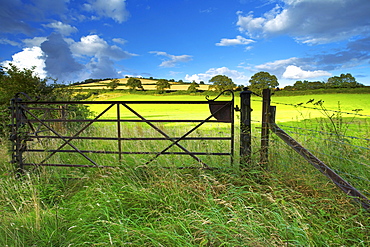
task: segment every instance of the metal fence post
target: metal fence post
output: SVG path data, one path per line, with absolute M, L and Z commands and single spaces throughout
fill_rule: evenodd
M 246 164 L 250 164 L 251 162 L 251 110 L 252 112 L 251 105 L 251 95 L 252 93 L 246 86 L 240 94 L 240 102 L 241 106 L 240 109 L 241 113 L 240 128 L 240 162 L 241 168 L 245 168 Z
M 261 145 L 260 162 L 261 166 L 266 169 L 267 167 L 268 161 L 268 157 L 269 137 L 269 132 L 270 112 L 270 108 L 271 94 L 270 89 L 264 89 L 263 92 L 263 96 L 262 117 L 262 122 L 261 141 Z

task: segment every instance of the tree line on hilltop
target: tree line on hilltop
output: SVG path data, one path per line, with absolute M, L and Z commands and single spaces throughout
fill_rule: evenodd
M 326 81 L 314 81 L 300 80 L 295 82 L 293 86 L 285 86 L 284 89 L 288 91 L 299 90 L 329 89 L 332 88 L 353 88 L 364 87 L 364 85 L 357 82 L 355 78 L 349 73 L 331 77 Z M 255 74 L 250 78 L 248 88 L 256 93 L 260 93 L 263 89 L 268 88 L 278 90 L 280 90 L 278 80 L 276 76 L 263 71 Z M 209 89 L 217 92 L 221 92 L 227 90 L 240 91 L 245 87 L 242 85 L 236 85 L 232 80 L 232 79 L 224 75 L 216 75 L 209 80 L 210 85 Z M 156 85 L 156 90 L 158 93 L 162 93 L 167 89 L 171 89 L 171 82 L 177 82 L 173 79 L 168 80 L 166 79 L 155 79 L 150 76 L 149 80 L 157 80 Z M 140 78 L 134 77 L 125 77 L 128 78 L 126 85 L 131 90 L 144 90 Z M 187 82 L 180 80 L 176 83 L 183 84 L 189 84 L 187 91 L 191 93 L 198 92 L 199 90 L 200 84 L 205 84 L 204 81 L 196 82 L 197 81 Z M 111 81 L 106 85 L 113 90 L 119 86 L 119 80 L 108 78 L 106 79 Z M 101 81 L 101 79 L 87 79 L 84 83 L 95 81 Z

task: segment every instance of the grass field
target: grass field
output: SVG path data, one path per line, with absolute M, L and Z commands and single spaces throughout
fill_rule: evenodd
M 313 103 L 320 100 L 324 101 L 323 107 L 328 110 L 340 111 L 352 113 L 356 113 L 354 109 L 362 109 L 357 113 L 370 116 L 370 108 L 366 106 L 370 105 L 370 98 L 369 94 L 329 94 L 317 96 L 315 95 L 293 96 L 287 97 L 276 96 L 272 96 L 271 105 L 277 105 L 277 111 L 276 122 L 299 121 L 310 118 L 325 117 L 324 111 L 320 110 L 309 109 L 304 107 L 323 109 L 319 105 L 315 105 L 311 103 L 306 104 L 309 100 L 314 99 Z M 165 105 L 157 105 L 154 107 L 146 105 L 139 105 L 135 107 L 146 116 L 155 116 L 161 119 L 167 118 L 170 119 L 177 119 L 183 117 L 193 116 L 201 118 L 208 114 L 208 109 L 205 105 L 200 105 L 195 109 L 193 105 L 185 105 L 180 108 L 170 108 Z M 196 95 L 192 96 L 186 95 L 165 95 L 161 96 L 133 94 L 118 94 L 114 93 L 100 95 L 95 100 L 140 101 L 206 101 L 204 95 Z M 252 119 L 257 121 L 261 119 L 262 98 L 253 96 L 251 104 L 253 109 Z M 95 112 L 100 112 L 104 106 L 95 105 L 90 109 Z M 222 96 L 218 100 L 230 100 L 232 96 Z M 235 104 L 240 106 L 240 100 L 236 92 Z M 344 113 L 342 117 L 350 117 L 353 115 Z M 111 111 L 108 115 L 115 116 L 115 112 Z M 304 103 L 300 106 L 293 106 L 300 103 Z
M 370 246 L 370 214 L 353 202 L 315 169 L 275 137 L 271 138 L 270 162 L 268 171 L 258 170 L 259 128 L 261 103 L 259 97 L 253 97 L 252 106 L 253 110 L 253 164 L 242 172 L 237 164 L 230 167 L 227 161 L 213 160 L 221 169 L 212 171 L 166 169 L 162 166 L 172 166 L 176 161 L 167 157 L 158 164 L 143 167 L 143 158 L 133 158 L 116 169 L 85 169 L 42 167 L 30 171 L 19 178 L 15 177 L 13 164 L 7 162 L 10 158 L 6 152 L 6 140 L 2 140 L 0 154 L 0 246 L 237 246 Z M 342 160 L 331 160 L 331 166 L 345 166 L 349 168 L 348 173 L 368 176 L 369 153 L 366 149 L 355 153 L 356 147 L 329 143 L 326 136 L 305 132 L 299 139 L 315 150 L 360 161 L 366 165 L 359 174 L 355 166 Z M 369 95 L 344 95 L 309 96 L 273 97 L 271 102 L 309 106 L 306 102 L 312 98 L 325 101 L 324 107 L 330 110 L 338 110 L 338 100 L 342 110 L 351 112 L 355 109 L 364 109 L 358 113 L 369 115 Z M 278 104 L 277 109 L 277 123 L 286 125 L 320 130 L 326 126 L 319 117 L 328 118 L 323 111 Z M 196 109 L 190 106 L 158 107 L 137 105 L 135 109 L 147 117 L 159 119 L 183 117 L 190 118 L 202 118 L 209 115 L 208 108 Z M 369 126 L 368 117 L 351 117 L 334 115 L 335 124 L 343 124 L 357 129 L 348 130 L 348 134 L 369 138 Z M 128 94 L 123 95 L 109 94 L 100 96 L 96 100 L 203 100 L 205 96 L 151 96 Z M 130 136 L 143 134 L 154 135 L 149 129 L 132 124 L 123 129 L 124 134 Z M 115 126 L 103 124 L 92 129 L 94 135 L 116 135 Z M 98 149 L 111 148 L 104 142 L 78 143 L 89 149 L 94 148 Z M 104 154 L 99 161 L 103 164 L 117 164 L 117 157 Z M 184 127 L 163 124 L 159 126 L 171 133 L 184 131 Z M 153 143 L 141 142 L 131 148 L 155 148 Z M 217 151 L 224 146 L 218 144 L 205 147 L 210 151 Z M 223 131 L 218 125 L 204 130 L 219 133 Z M 103 117 L 110 118 L 115 116 L 113 111 Z M 92 110 L 98 112 L 101 108 L 93 106 Z M 356 143 L 368 148 L 368 143 Z M 130 116 L 122 111 L 123 116 Z

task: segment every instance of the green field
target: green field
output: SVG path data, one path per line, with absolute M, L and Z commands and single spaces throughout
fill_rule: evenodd
M 310 99 L 314 99 L 314 103 L 320 100 L 324 101 L 323 107 L 328 110 L 340 111 L 351 113 L 356 113 L 352 110 L 361 109 L 358 113 L 364 115 L 370 115 L 370 94 L 329 94 L 325 95 L 317 95 L 285 96 L 272 96 L 271 105 L 277 105 L 276 122 L 299 121 L 310 118 L 325 117 L 323 110 L 308 109 L 311 108 L 322 108 L 318 105 L 313 105 L 312 103 L 306 104 Z M 199 105 L 194 108 L 194 105 L 179 105 L 176 107 L 165 105 L 135 105 L 136 110 L 149 118 L 156 117 L 159 119 L 178 119 L 192 117 L 196 119 L 201 119 L 209 113 L 207 105 Z M 134 94 L 123 94 L 121 97 L 113 93 L 111 98 L 108 94 L 99 96 L 97 100 L 134 101 L 206 101 L 205 96 L 201 95 L 189 96 L 191 95 L 165 95 L 161 96 Z M 251 104 L 253 109 L 252 116 L 252 120 L 261 120 L 262 98 L 253 95 Z M 101 105 L 93 105 L 90 109 L 95 112 L 100 112 L 105 108 Z M 112 109 L 105 117 L 116 117 L 116 112 Z M 238 93 L 235 93 L 235 104 L 240 106 L 240 101 Z M 232 96 L 222 96 L 217 100 L 230 100 Z M 343 117 L 350 117 L 354 114 L 347 114 L 343 113 Z M 293 106 L 300 103 L 304 103 L 300 106 Z
M 253 119 L 252 164 L 242 171 L 237 163 L 232 166 L 223 158 L 212 157 L 207 161 L 221 169 L 211 171 L 207 170 L 169 169 L 162 167 L 178 166 L 187 161 L 177 157 L 164 157 L 159 162 L 146 166 L 147 155 L 129 158 L 120 164 L 116 155 L 96 155 L 100 164 L 120 166 L 113 169 L 98 169 L 43 167 L 31 169 L 20 177 L 14 174 L 14 165 L 9 163 L 7 139 L 0 142 L 0 246 L 193 246 L 364 246 L 370 246 L 370 214 L 343 193 L 331 182 L 275 136 L 271 135 L 268 170 L 262 170 L 258 167 L 260 138 L 261 98 L 252 96 Z M 313 95 L 286 97 L 273 96 L 271 101 L 285 104 L 277 104 L 277 123 L 296 128 L 291 134 L 333 168 L 340 171 L 363 192 L 370 194 L 369 171 L 369 117 L 344 114 L 355 109 L 363 109 L 359 114 L 370 115 L 368 95 Z M 149 119 L 202 119 L 210 115 L 206 105 L 196 108 L 190 105 L 133 105 L 134 109 Z M 205 100 L 204 96 L 174 95 L 158 96 L 127 94 L 105 94 L 94 100 L 170 100 Z M 159 135 L 148 127 L 133 123 L 123 124 L 122 134 L 129 136 L 146 135 L 152 136 Z M 99 136 L 116 136 L 116 124 L 98 123 L 88 134 Z M 76 141 L 75 145 L 85 149 L 101 149 L 110 150 L 117 147 L 109 142 L 97 141 L 92 142 Z M 229 148 L 220 142 L 210 145 L 201 142 L 183 144 L 190 148 L 218 151 Z M 160 123 L 158 127 L 173 135 L 179 135 L 185 131 L 184 125 Z M 214 124 L 195 134 L 224 135 L 227 131 L 222 125 Z M 145 141 L 125 146 L 134 149 L 153 149 L 163 144 Z M 326 111 L 292 106 L 300 103 L 304 106 L 319 108 L 314 105 L 305 103 L 310 99 L 323 100 Z M 322 134 L 336 129 L 342 134 L 359 137 L 363 139 L 352 139 L 337 135 Z M 79 158 L 65 154 L 60 160 L 79 163 Z M 116 110 L 114 109 L 102 117 L 108 119 L 115 118 Z M 89 108 L 98 114 L 105 107 L 94 105 Z M 122 109 L 122 118 L 133 119 L 132 114 Z M 51 140 L 40 145 L 52 149 L 55 143 Z M 338 100 L 341 112 L 332 112 L 327 110 L 338 110 Z M 235 104 L 240 105 L 238 96 Z M 236 113 L 236 123 L 240 114 Z M 220 99 L 231 99 L 227 96 Z

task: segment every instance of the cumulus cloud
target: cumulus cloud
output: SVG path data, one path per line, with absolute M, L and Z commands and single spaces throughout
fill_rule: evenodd
M 77 62 L 75 60 L 72 55 L 71 51 L 68 44 L 64 40 L 61 34 L 57 33 L 52 33 L 48 38 L 48 39 L 41 44 L 41 48 L 45 55 L 45 69 L 50 76 L 61 80 L 72 79 L 73 77 L 73 73 L 76 73 L 83 69 L 83 66 Z
M 126 5 L 125 0 L 89 0 L 88 3 L 84 4 L 84 6 L 85 10 L 96 13 L 99 17 L 106 17 L 111 18 L 117 22 L 121 24 L 124 20 L 125 22 L 129 16 L 129 12 L 126 9 Z
M 327 43 L 335 41 L 345 40 L 352 36 L 361 35 L 367 36 L 370 30 L 370 17 L 367 12 L 370 8 L 370 1 L 366 0 L 328 0 L 324 1 L 308 0 L 283 0 L 284 6 L 276 5 L 273 9 L 256 18 L 252 12 L 245 15 L 241 12 L 237 12 L 238 18 L 237 24 L 241 32 L 244 32 L 251 37 L 257 38 L 274 35 L 287 34 L 293 36 L 300 42 L 312 44 Z
M 79 30 L 75 27 L 71 26 L 67 24 L 65 24 L 60 21 L 54 21 L 54 22 L 47 24 L 46 24 L 42 26 L 51 28 L 60 33 L 63 35 L 68 36 L 72 33 L 76 32 Z
M 39 47 L 43 42 L 47 40 L 47 37 L 35 37 L 31 39 L 26 39 L 22 40 L 23 44 L 28 47 L 32 47 L 37 46 Z
M 304 79 L 321 77 L 326 76 L 331 76 L 331 73 L 322 70 L 310 71 L 305 71 L 303 70 L 299 67 L 293 65 L 289 65 L 286 69 L 282 76 L 283 78 L 290 79 Z
M 199 83 L 201 81 L 207 82 L 213 77 L 217 75 L 225 75 L 231 78 L 234 82 L 235 83 L 240 84 L 244 84 L 248 81 L 249 77 L 248 77 L 242 72 L 240 72 L 236 70 L 232 70 L 226 67 L 221 67 L 219 68 L 211 68 L 204 73 L 189 75 L 188 74 L 185 76 L 185 80 L 189 81 L 193 81 L 193 80 Z
M 241 36 L 238 36 L 234 39 L 228 39 L 224 38 L 218 43 L 216 43 L 216 46 L 225 46 L 242 45 L 249 45 L 251 43 L 255 42 L 255 41 L 251 39 L 247 39 Z
M 136 55 L 122 50 L 122 49 L 115 45 L 109 45 L 105 40 L 101 38 L 97 35 L 89 35 L 81 38 L 79 42 L 75 42 L 75 43 L 71 45 L 71 50 L 76 54 L 90 56 L 102 57 L 105 56 L 116 60 L 125 59 Z
M 159 56 L 163 56 L 168 58 L 169 59 L 164 61 L 158 66 L 165 67 L 172 67 L 176 66 L 177 63 L 182 62 L 187 62 L 192 60 L 192 56 L 188 55 L 181 55 L 177 56 L 169 54 L 165 52 L 157 51 L 152 51 L 148 53 L 150 53 L 155 54 Z
M 25 68 L 30 69 L 35 66 L 35 72 L 39 77 L 44 78 L 47 76 L 47 72 L 45 70 L 45 65 L 44 54 L 40 47 L 28 47 L 30 48 L 25 48 L 20 52 L 17 53 L 12 56 L 12 61 L 5 61 L 0 64 L 5 67 L 9 66 L 9 62 L 13 64 L 19 68 Z
M 89 69 L 91 73 L 90 72 L 90 77 L 93 78 L 112 78 L 117 77 L 119 76 L 114 66 L 114 63 L 109 57 L 103 56 L 98 58 L 95 57 L 91 59 L 90 63 L 87 64 L 87 69 Z
M 111 78 L 120 76 L 115 67 L 114 60 L 118 60 L 127 59 L 133 56 L 138 56 L 123 50 L 119 47 L 115 45 L 111 45 L 106 41 L 97 35 L 89 35 L 81 37 L 80 41 L 76 42 L 71 42 L 71 49 L 74 55 L 84 58 L 88 58 L 91 60 L 85 65 L 90 74 L 89 77 L 94 78 Z M 121 39 L 115 39 L 115 43 L 124 41 Z

